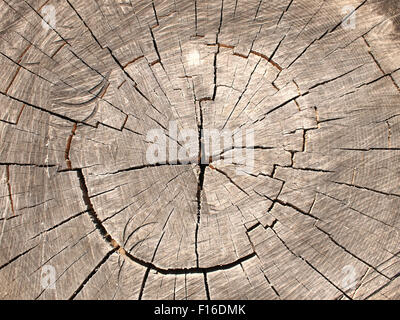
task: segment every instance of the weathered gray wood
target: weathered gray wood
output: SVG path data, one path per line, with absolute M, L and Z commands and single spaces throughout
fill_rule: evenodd
M 0 226 L 0 299 L 399 299 L 400 253 L 400 6 L 397 0 L 203 0 L 147 0 L 143 1 L 103 0 L 0 0 Z M 168 135 L 168 152 L 179 145 L 169 128 L 173 121 L 179 130 L 225 129 L 237 134 L 239 130 L 254 129 L 254 144 L 212 150 L 209 163 L 199 163 L 206 143 L 199 133 L 195 156 L 187 155 L 188 162 L 149 163 L 146 154 L 150 144 L 146 137 L 150 130 L 159 129 Z M 246 149 L 254 149 L 254 169 L 250 172 L 236 163 Z M 342 27 L 345 6 L 354 7 L 355 28 Z M 44 8 L 54 7 L 56 24 L 51 24 Z

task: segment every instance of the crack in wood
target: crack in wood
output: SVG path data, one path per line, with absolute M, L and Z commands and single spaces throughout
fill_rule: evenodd
M 279 240 L 286 248 L 291 254 L 305 262 L 310 268 L 316 272 L 329 283 L 339 291 L 347 298 L 351 300 L 353 299 L 343 290 L 339 287 L 326 276 L 320 271 L 312 264 L 306 259 L 301 255 L 296 254 L 293 250 L 289 248 L 289 247 L 273 228 L 271 228 L 274 233 Z
M 5 43 L 0 58 L 7 62 L 7 83 L 3 84 L 0 97 L 9 103 L 0 114 L 0 125 L 4 134 L 0 165 L 3 169 L 4 194 L 0 199 L 10 204 L 12 216 L 0 218 L 19 237 L 27 216 L 50 203 L 57 203 L 57 209 L 68 209 L 68 200 L 78 198 L 79 210 L 41 229 L 30 230 L 26 239 L 42 243 L 53 230 L 57 232 L 87 215 L 93 224 L 73 241 L 75 249 L 93 233 L 100 233 L 102 246 L 110 246 L 90 264 L 65 298 L 74 299 L 89 296 L 116 256 L 119 268 L 111 294 L 113 298 L 124 289 L 124 274 L 130 266 L 144 270 L 135 289 L 139 299 L 155 297 L 152 281 L 160 280 L 160 292 L 169 284 L 175 298 L 200 296 L 219 299 L 223 288 L 215 281 L 216 273 L 233 274 L 226 284 L 226 292 L 239 287 L 239 294 L 246 297 L 265 286 L 273 299 L 285 299 L 294 279 L 300 290 L 308 289 L 306 283 L 287 275 L 287 283 L 275 276 L 261 253 L 269 244 L 255 245 L 253 234 L 274 233 L 285 255 L 288 251 L 310 270 L 319 282 L 329 285 L 329 298 L 374 298 L 399 277 L 394 260 L 400 253 L 394 253 L 398 234 L 396 201 L 400 196 L 395 188 L 380 182 L 369 184 L 363 179 L 369 167 L 362 168 L 372 159 L 379 159 L 372 169 L 386 170 L 381 179 L 396 179 L 396 163 L 391 160 L 398 152 L 398 115 L 392 107 L 398 102 L 397 60 L 385 38 L 369 43 L 369 37 L 388 19 L 396 23 L 396 10 L 375 15 L 372 2 L 359 0 L 354 11 L 344 18 L 334 11 L 339 7 L 321 0 L 310 8 L 303 8 L 303 0 L 289 0 L 270 11 L 265 1 L 223 1 L 207 5 L 197 0 L 187 5 L 165 2 L 105 4 L 98 0 L 94 5 L 68 0 L 58 13 L 61 21 L 58 28 L 50 26 L 48 34 L 30 34 L 32 21 L 46 22 L 41 9 L 51 1 L 47 0 L 39 5 L 24 1 L 22 8 L 5 2 L 5 8 L 18 19 L 2 30 Z M 356 259 L 368 268 L 352 294 L 345 292 L 331 277 L 332 269 L 325 269 L 324 262 L 308 258 L 286 233 L 280 235 L 279 210 L 291 211 L 299 221 L 309 221 L 330 245 L 344 250 L 348 260 Z M 169 139 L 182 147 L 182 143 L 170 134 L 166 122 L 176 118 L 180 128 L 197 128 L 199 153 L 188 161 L 169 161 L 152 164 L 144 164 L 143 151 L 130 143 L 147 144 L 145 131 L 153 127 L 162 128 Z M 390 242 L 376 241 L 382 252 L 369 264 L 360 257 L 360 247 L 343 245 L 341 236 L 319 226 L 328 217 L 320 212 L 328 209 L 331 202 L 370 224 L 357 226 L 363 233 L 373 227 L 391 235 Z M 236 131 L 253 126 L 258 130 L 254 147 L 231 147 L 206 155 L 205 128 L 230 124 Z M 247 148 L 257 150 L 256 172 L 237 177 L 229 170 L 241 164 L 234 160 L 227 168 L 218 161 Z M 4 274 L 14 269 L 13 261 L 25 262 L 35 248 L 22 247 L 0 267 Z M 37 276 L 37 271 L 55 257 L 64 258 L 70 245 L 62 245 L 29 269 L 31 277 Z M 68 259 L 56 281 L 74 270 L 74 265 L 86 259 L 89 249 L 83 247 L 72 259 Z M 357 11 L 361 15 L 360 28 L 341 34 L 339 25 Z M 202 50 L 200 65 L 190 65 L 184 56 L 193 45 Z M 87 101 L 70 100 L 63 87 L 91 94 Z M 59 106 L 47 105 L 48 93 L 64 95 Z M 92 103 L 97 105 L 83 121 L 73 107 L 85 109 Z M 368 208 L 366 194 L 379 198 L 376 208 Z M 86 81 L 80 71 L 101 76 L 101 80 Z M 55 180 L 68 176 L 77 183 L 75 187 Z M 317 186 L 301 185 L 314 177 L 322 177 Z M 148 255 L 140 253 L 149 240 L 154 241 Z M 50 199 L 41 196 L 49 187 L 56 188 Z M 171 23 L 179 20 L 179 35 L 175 36 Z M 347 173 L 345 182 L 334 181 L 339 173 Z M 22 179 L 28 175 L 36 178 L 25 187 Z M 11 244 L 9 251 L 14 250 L 14 238 L 3 232 Z M 49 168 L 54 168 L 54 174 L 39 176 Z M 41 298 L 47 290 L 43 288 L 33 296 Z M 147 214 L 140 224 L 134 220 L 143 213 Z M 371 281 L 382 277 L 388 282 L 376 284 Z M 121 245 L 110 234 L 122 235 Z M 295 15 L 300 18 L 295 24 L 288 20 Z M 342 45 L 331 40 L 346 37 Z M 321 193 L 319 186 L 335 188 Z M 321 293 L 311 291 L 310 298 L 318 297 Z M 42 147 L 50 138 L 54 145 Z M 199 291 L 193 293 L 193 278 Z M 33 81 L 23 84 L 27 74 Z M 117 111 L 118 128 L 113 128 Z M 332 12 L 332 20 L 322 18 Z M 147 233 L 146 226 L 158 234 Z M 80 139 L 74 140 L 78 127 Z M 53 163 L 48 165 L 49 151 Z M 63 20 L 70 16 L 71 25 Z M 343 166 L 336 165 L 343 157 Z
M 10 205 L 11 211 L 14 216 L 15 216 L 16 213 L 15 212 L 14 203 L 12 195 L 12 189 L 10 181 L 10 167 L 8 164 L 6 167 L 6 181 L 8 189 Z
M 69 300 L 74 300 L 78 294 L 82 291 L 84 287 L 90 280 L 98 271 L 108 260 L 111 256 L 111 255 L 115 253 L 117 249 L 113 249 L 107 253 L 104 257 L 95 267 L 88 275 L 83 281 L 81 284 L 68 299 Z
M 77 128 L 77 124 L 75 123 L 72 128 L 71 133 L 68 138 L 65 153 L 65 159 L 67 164 L 67 168 L 70 169 L 72 169 L 72 166 L 70 158 L 70 153 L 71 145 L 73 137 L 76 133 Z

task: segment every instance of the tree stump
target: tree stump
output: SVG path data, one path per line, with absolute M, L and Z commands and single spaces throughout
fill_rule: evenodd
M 400 6 L 397 0 L 220 0 L 214 1 L 167 0 L 1 0 L 0 165 L 0 249 L 0 299 L 400 299 L 400 87 Z M 209 130 L 217 137 L 227 134 L 228 140 L 252 132 L 250 141 L 212 148 L 204 133 Z M 196 141 L 187 142 L 181 139 L 181 132 L 197 132 Z M 149 149 L 160 147 L 154 155 L 165 156 L 149 162 Z M 242 166 L 248 152 L 254 161 L 251 168 Z M 149 138 L 152 131 L 165 135 L 157 141 Z

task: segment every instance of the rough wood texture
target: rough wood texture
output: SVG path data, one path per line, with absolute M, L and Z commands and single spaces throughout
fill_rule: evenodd
M 399 1 L 395 0 L 22 0 L 0 0 L 0 144 L 0 299 L 396 299 L 400 298 L 400 18 Z M 162 163 L 151 165 L 146 162 L 147 132 L 159 128 L 168 133 L 170 121 L 176 121 L 179 129 L 253 129 L 255 166 L 253 173 L 237 174 L 236 165 L 217 160 L 207 163 Z M 354 7 L 355 28 L 343 28 L 345 5 Z M 43 267 L 53 266 L 56 282 L 43 285 Z M 45 6 L 55 6 L 56 24 L 45 23 Z M 227 159 L 243 149 L 218 150 Z M 347 286 L 350 269 L 355 285 Z M 170 149 L 178 143 L 170 138 Z

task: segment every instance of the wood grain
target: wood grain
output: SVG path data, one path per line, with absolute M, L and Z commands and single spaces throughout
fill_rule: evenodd
M 400 249 L 400 8 L 397 0 L 203 0 L 129 0 L 0 0 L 0 210 L 0 299 L 400 299 Z M 169 127 L 174 121 L 179 131 L 191 129 L 199 132 L 196 155 L 181 162 L 147 163 L 148 132 L 157 128 L 167 135 L 168 151 L 180 147 Z M 204 153 L 203 129 L 230 130 L 254 130 L 254 145 L 216 150 L 205 164 L 199 161 Z M 254 170 L 237 173 L 239 164 L 228 160 L 237 159 L 247 147 L 254 151 Z M 342 27 L 344 6 L 354 7 L 355 28 Z M 43 286 L 43 269 L 48 266 L 55 268 L 54 286 Z M 51 26 L 43 8 L 54 7 L 56 23 Z M 355 285 L 347 286 L 348 270 L 352 271 Z

